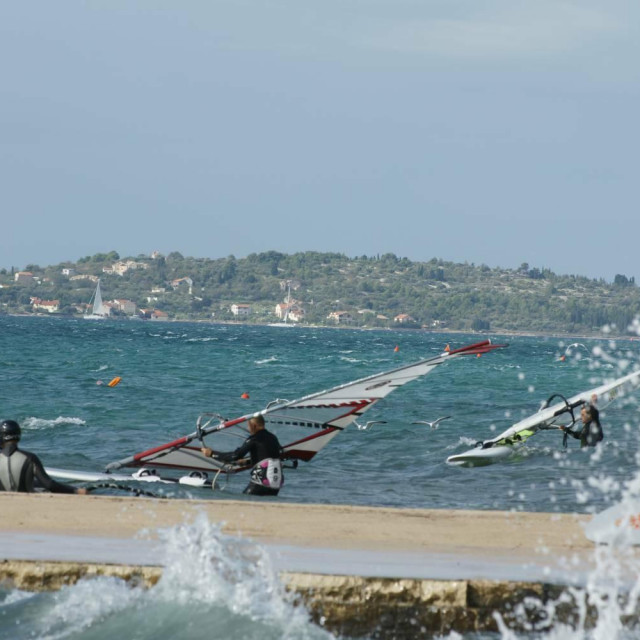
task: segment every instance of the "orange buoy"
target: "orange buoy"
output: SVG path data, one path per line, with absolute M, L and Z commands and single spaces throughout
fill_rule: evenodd
M 562 362 L 566 361 L 565 360 L 565 355 L 563 355 L 558 359 Z
M 116 377 L 112 379 L 108 384 L 109 387 L 114 387 L 120 383 L 121 381 L 121 377 Z
M 444 349 L 445 352 L 450 352 L 450 348 L 449 344 L 446 344 L 446 345 Z
M 250 397 L 248 393 L 247 392 L 243 392 L 241 396 L 242 399 L 249 399 Z
M 398 352 L 399 350 L 399 346 L 396 345 L 394 349 L 395 352 Z

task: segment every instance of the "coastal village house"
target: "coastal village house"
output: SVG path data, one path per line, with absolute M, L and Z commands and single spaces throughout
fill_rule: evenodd
M 63 276 L 70 277 L 76 275 L 76 270 L 73 268 L 63 268 L 61 272 Z
M 349 312 L 345 311 L 334 311 L 329 314 L 327 318 L 333 321 L 338 324 L 353 324 L 353 317 Z
M 276 305 L 275 310 L 275 314 L 279 319 L 283 319 L 284 317 L 288 315 L 288 311 L 289 311 L 292 305 L 285 303 L 280 303 Z
M 36 281 L 32 272 L 24 271 L 19 271 L 14 274 L 14 282 L 21 284 L 32 284 Z
M 42 300 L 36 297 L 32 297 L 31 300 L 32 306 L 34 310 L 41 310 L 46 311 L 49 313 L 53 313 L 59 311 L 60 304 L 60 300 Z
M 155 309 L 140 309 L 141 316 L 147 319 L 154 321 L 168 321 L 169 317 L 166 312 Z
M 304 321 L 306 314 L 305 309 L 301 307 L 296 305 L 292 305 L 292 307 L 289 312 L 288 318 L 293 322 L 300 322 Z
M 283 320 L 285 317 L 293 322 L 299 322 L 304 320 L 306 313 L 305 309 L 296 300 L 289 303 L 280 303 L 275 306 L 275 314 L 279 319 Z
M 394 322 L 398 324 L 412 324 L 416 323 L 415 319 L 411 316 L 407 314 L 403 313 L 394 317 Z
M 171 286 L 174 291 L 182 287 L 188 287 L 188 292 L 190 296 L 192 294 L 193 282 L 190 277 L 185 277 L 176 279 L 171 282 Z
M 167 313 L 163 311 L 159 310 L 153 310 L 150 315 L 150 320 L 155 321 L 168 321 L 169 317 Z
M 250 305 L 238 303 L 231 304 L 231 311 L 234 316 L 241 317 L 246 317 L 250 315 L 251 309 Z
M 117 275 L 122 276 L 129 270 L 141 269 L 148 269 L 148 264 L 142 262 L 138 262 L 131 260 L 126 261 L 121 261 L 115 263 L 109 267 L 103 267 L 103 273 L 108 274 L 113 274 Z
M 94 283 L 97 283 L 99 279 L 98 276 L 93 275 L 89 274 L 78 274 L 80 275 L 75 275 L 70 277 L 69 280 L 71 281 L 75 281 L 88 280 Z
M 124 299 L 116 299 L 112 301 L 114 305 L 117 310 L 124 313 L 128 315 L 134 315 L 137 310 L 136 304 L 130 300 Z
M 114 316 L 114 311 L 116 308 L 113 302 L 104 302 L 103 300 L 102 306 L 102 310 L 101 315 L 108 317 Z M 87 305 L 87 308 L 90 312 L 91 308 Z

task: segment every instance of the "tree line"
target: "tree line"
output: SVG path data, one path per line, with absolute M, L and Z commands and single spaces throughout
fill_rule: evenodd
M 141 308 L 155 307 L 180 320 L 234 320 L 230 307 L 235 303 L 251 304 L 251 313 L 245 322 L 273 322 L 275 305 L 285 301 L 288 283 L 292 284 L 291 297 L 306 311 L 306 323 L 331 324 L 327 317 L 333 311 L 347 311 L 356 327 L 397 327 L 396 316 L 406 313 L 411 319 L 401 326 L 411 328 L 492 331 L 526 331 L 542 333 L 597 333 L 604 327 L 613 335 L 627 334 L 630 326 L 640 314 L 640 292 L 633 277 L 617 274 L 612 283 L 577 275 L 562 275 L 524 263 L 512 269 L 465 263 L 455 263 L 436 258 L 420 262 L 390 254 L 350 257 L 343 254 L 307 251 L 291 254 L 269 251 L 238 258 L 232 255 L 219 258 L 186 257 L 177 251 L 164 256 L 121 257 L 114 251 L 45 267 L 34 264 L 25 267 L 37 280 L 26 285 L 15 281 L 16 268 L 0 270 L 0 313 L 30 313 L 32 297 L 59 300 L 61 315 L 77 315 L 79 305 L 87 303 L 96 284 L 89 280 L 72 280 L 61 271 L 70 268 L 78 275 L 100 276 L 104 299 L 129 299 Z M 107 274 L 102 270 L 120 260 L 134 260 L 148 267 L 128 270 L 123 275 Z M 190 278 L 193 283 L 191 294 L 184 286 L 173 290 L 170 282 L 180 278 Z M 151 290 L 165 288 L 165 292 L 151 295 Z

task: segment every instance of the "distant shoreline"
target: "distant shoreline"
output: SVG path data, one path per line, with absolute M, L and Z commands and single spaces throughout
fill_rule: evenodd
M 490 336 L 521 337 L 565 339 L 610 340 L 638 341 L 640 337 L 636 336 L 612 336 L 596 334 L 564 333 L 552 332 L 548 333 L 522 330 L 515 331 L 501 330 L 478 332 L 455 329 L 441 330 L 434 330 L 422 328 L 376 327 L 343 326 L 337 325 L 293 324 L 291 328 L 296 328 L 367 331 L 423 333 L 433 335 L 446 335 L 451 334 L 476 336 L 480 339 Z M 262 322 L 224 321 L 205 319 L 172 319 L 161 321 L 147 320 L 141 319 L 143 323 L 164 324 L 180 323 L 193 324 L 204 324 L 230 326 L 269 327 L 273 324 Z M 10 317 L 43 318 L 74 320 L 81 320 L 83 316 L 66 316 L 47 314 L 8 313 L 3 315 Z M 105 319 L 105 322 L 113 323 L 128 322 L 130 318 L 114 319 Z

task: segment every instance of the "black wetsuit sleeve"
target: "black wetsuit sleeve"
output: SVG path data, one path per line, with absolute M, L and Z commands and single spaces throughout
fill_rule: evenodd
M 570 435 L 574 438 L 580 440 L 582 436 L 582 430 L 576 432 L 569 428 L 565 430 L 566 433 Z
M 225 462 L 230 462 L 238 460 L 247 456 L 250 452 L 254 446 L 252 438 L 248 438 L 239 448 L 232 452 L 222 452 L 217 454 L 216 457 L 221 460 Z
M 39 485 L 48 491 L 55 493 L 61 493 L 72 494 L 76 493 L 76 489 L 69 485 L 60 483 L 48 476 L 39 458 L 32 454 L 30 457 L 31 464 L 33 465 L 33 470 L 34 478 Z

